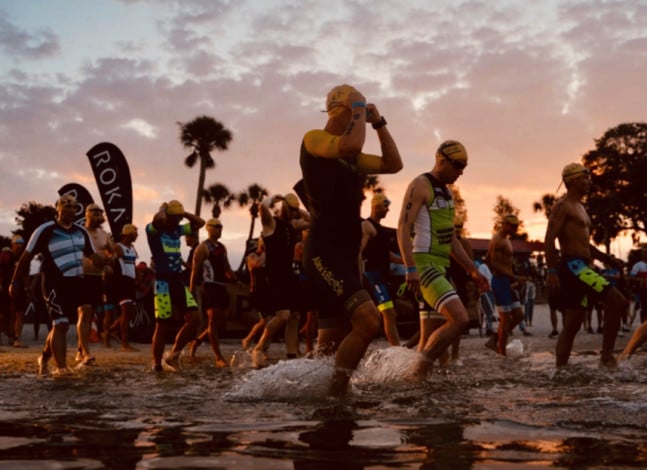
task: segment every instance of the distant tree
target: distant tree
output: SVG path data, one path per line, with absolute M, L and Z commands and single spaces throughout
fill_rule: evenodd
M 461 194 L 460 190 L 458 186 L 454 184 L 448 186 L 452 192 L 454 200 L 455 219 L 461 220 L 464 226 L 464 233 L 465 237 L 469 232 L 465 229 L 468 218 L 466 204 L 464 199 Z
M 3 235 L 0 235 L 0 248 L 9 247 L 11 246 L 11 238 L 7 237 Z
M 48 206 L 32 201 L 23 204 L 16 212 L 17 216 L 14 220 L 20 228 L 13 232 L 20 234 L 25 240 L 29 239 L 36 228 L 43 223 L 47 221 L 54 220 L 56 217 L 56 209 L 52 206 Z
M 191 154 L 185 158 L 185 165 L 191 168 L 199 161 L 199 179 L 197 187 L 195 214 L 199 216 L 201 211 L 202 200 L 204 196 L 205 173 L 207 169 L 215 168 L 216 164 L 211 155 L 211 151 L 215 149 L 222 150 L 227 150 L 229 142 L 232 140 L 232 133 L 219 122 L 213 118 L 208 116 L 200 116 L 187 123 L 177 123 L 180 127 L 180 141 L 184 147 L 192 150 Z
M 259 206 L 261 202 L 269 193 L 267 189 L 255 183 L 248 186 L 246 190 L 242 191 L 236 196 L 239 206 L 244 207 L 249 205 L 249 210 L 251 218 L 250 229 L 248 235 L 246 246 L 247 247 L 251 246 L 249 242 L 253 237 L 255 225 L 255 222 L 259 215 Z M 246 257 L 248 253 L 246 247 L 246 252 L 242 258 L 238 270 L 239 272 L 243 269 Z
M 249 205 L 249 209 L 251 220 L 250 229 L 248 235 L 248 240 L 252 240 L 255 226 L 255 222 L 259 215 L 259 205 L 261 202 L 269 193 L 267 189 L 255 183 L 250 185 L 244 190 L 237 194 L 236 198 L 240 207 L 244 207 Z
M 504 216 L 508 214 L 513 214 L 519 218 L 520 222 L 519 228 L 516 234 L 510 237 L 511 239 L 526 240 L 528 239 L 528 233 L 523 231 L 523 222 L 519 217 L 520 210 L 513 205 L 510 200 L 500 195 L 498 195 L 493 209 L 495 213 L 494 222 L 494 227 L 493 232 L 497 232 L 501 227 L 501 222 Z
M 551 210 L 557 196 L 547 193 L 542 196 L 541 200 L 533 203 L 533 212 L 543 212 L 548 220 Z
M 222 211 L 222 207 L 227 208 L 237 199 L 235 194 L 232 194 L 228 188 L 222 184 L 218 183 L 208 187 L 202 194 L 206 203 L 210 203 L 214 205 L 212 209 L 212 217 L 219 218 Z
M 363 188 L 365 190 L 369 190 L 375 193 L 384 191 L 379 180 L 379 176 L 377 175 L 371 174 L 366 177 Z
M 647 186 L 645 176 L 647 172 L 647 123 L 625 123 L 606 131 L 603 136 L 595 141 L 596 148 L 586 153 L 582 159 L 583 165 L 587 167 L 591 173 L 592 187 L 586 201 L 587 208 L 592 222 L 592 239 L 595 244 L 604 244 L 609 253 L 611 241 L 624 232 L 631 231 L 635 241 L 637 234 L 647 233 Z

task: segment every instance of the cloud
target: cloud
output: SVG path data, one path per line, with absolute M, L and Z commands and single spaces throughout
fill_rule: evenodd
M 42 59 L 54 56 L 60 52 L 60 45 L 58 37 L 52 32 L 47 29 L 40 30 L 34 33 L 26 31 L 15 26 L 10 20 L 6 12 L 0 10 L 0 46 L 6 54 L 17 59 Z

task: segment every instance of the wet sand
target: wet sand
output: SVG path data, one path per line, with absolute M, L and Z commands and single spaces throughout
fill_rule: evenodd
M 39 340 L 34 339 L 31 323 L 24 326 L 22 341 L 28 348 L 14 348 L 7 345 L 6 337 L 2 337 L 3 342 L 0 346 L 0 373 L 34 373 L 37 369 L 36 360 L 42 349 L 47 330 L 42 326 Z M 122 352 L 120 344 L 112 340 L 112 347 L 108 348 L 100 343 L 91 343 L 90 349 L 98 364 L 108 367 L 112 365 L 132 365 L 146 367 L 153 365 L 150 344 L 132 343 L 138 352 Z M 548 338 L 551 330 L 549 310 L 546 304 L 535 305 L 533 325 L 526 328 L 533 336 L 524 336 L 517 328 L 509 340 L 520 340 L 524 345 L 525 351 L 554 353 L 556 338 Z M 598 354 L 601 347 L 601 334 L 591 334 L 581 331 L 576 338 L 572 356 Z M 469 335 L 464 335 L 461 342 L 462 355 L 467 356 L 475 352 L 480 353 L 483 341 L 476 329 L 471 329 Z M 229 361 L 235 353 L 241 349 L 240 340 L 236 338 L 225 338 L 221 340 L 223 353 Z M 73 367 L 76 339 L 75 328 L 71 326 L 68 332 L 68 366 Z M 203 344 L 198 351 L 197 358 L 209 362 L 213 357 L 208 344 Z M 615 351 L 618 353 L 622 351 L 631 334 L 621 332 L 616 342 Z M 270 350 L 270 359 L 278 360 L 282 357 L 283 346 L 275 342 Z M 375 341 L 372 349 L 387 346 L 382 336 Z M 594 332 L 598 326 L 594 311 L 593 326 Z M 558 327 L 561 332 L 561 314 L 558 313 Z M 634 329 L 638 324 L 638 318 L 634 323 Z M 495 330 L 499 323 L 494 323 Z M 165 349 L 170 351 L 170 344 Z M 302 343 L 301 350 L 305 348 Z

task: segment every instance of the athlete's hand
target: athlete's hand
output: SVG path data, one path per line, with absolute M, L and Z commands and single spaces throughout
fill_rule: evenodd
M 366 106 L 366 121 L 367 123 L 371 123 L 378 122 L 381 118 L 381 116 L 375 104 L 369 102 Z
M 416 271 L 414 272 L 407 272 L 405 276 L 405 280 L 407 285 L 408 290 L 417 296 L 420 290 L 420 274 Z
M 490 285 L 486 277 L 481 274 L 479 270 L 474 270 L 470 272 L 470 275 L 474 281 L 477 285 L 480 293 L 488 292 L 491 290 Z

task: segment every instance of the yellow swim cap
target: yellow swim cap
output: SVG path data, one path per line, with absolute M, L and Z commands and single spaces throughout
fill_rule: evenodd
M 468 158 L 466 150 L 464 146 L 460 142 L 452 140 L 449 140 L 442 143 L 438 148 L 436 156 L 442 156 L 450 160 L 456 161 L 467 162 Z
M 562 173 L 562 179 L 565 184 L 576 178 L 583 173 L 588 173 L 588 169 L 579 163 L 570 163 L 563 168 Z
M 516 226 L 520 225 L 520 221 L 516 215 L 512 214 L 508 214 L 503 217 L 503 222 L 512 225 Z
M 180 202 L 176 200 L 172 200 L 167 203 L 166 212 L 167 215 L 184 215 L 184 208 L 181 202 Z
M 349 97 L 350 93 L 355 92 L 355 88 L 349 85 L 344 84 L 335 87 L 327 93 L 326 106 L 326 110 L 330 118 L 342 113 L 344 109 L 350 109 Z
M 298 209 L 300 205 L 298 197 L 293 193 L 289 193 L 284 196 L 285 203 L 290 207 L 294 209 Z

